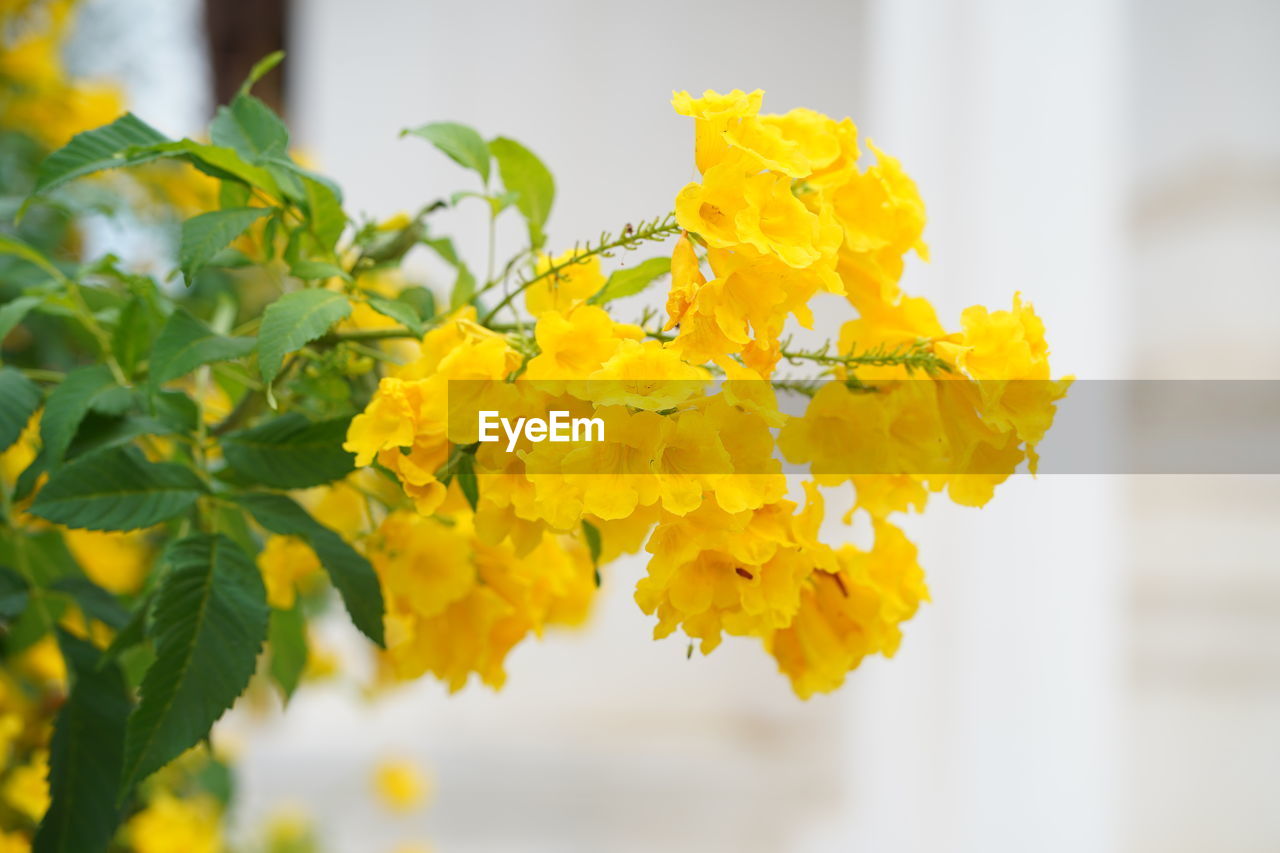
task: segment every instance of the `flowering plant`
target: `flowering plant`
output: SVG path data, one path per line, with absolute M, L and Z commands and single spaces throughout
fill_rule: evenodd
M 35 829 L 37 849 L 103 850 L 151 777 L 198 745 L 259 673 L 287 698 L 322 667 L 307 625 L 338 599 L 374 651 L 380 681 L 433 676 L 457 691 L 473 677 L 500 688 L 507 652 L 532 634 L 585 621 L 609 563 L 626 552 L 650 554 L 634 596 L 661 638 L 680 630 L 709 654 L 725 635 L 757 638 L 800 697 L 834 690 L 867 655 L 895 653 L 903 624 L 928 596 L 914 546 L 891 519 L 938 494 L 975 507 L 1034 453 L 1068 384 L 1050 377 L 1042 322 L 1016 295 L 1011 310 L 966 309 L 959 331 L 946 331 L 928 302 L 898 287 L 907 254 L 926 258 L 924 202 L 899 162 L 872 146 L 865 157 L 854 124 L 804 109 L 762 115 L 762 92 L 675 93 L 675 112 L 692 120 L 699 178 L 675 193 L 674 211 L 558 252 L 548 234 L 556 187 L 550 170 L 524 144 L 441 121 L 409 130 L 472 175 L 474 187 L 385 221 L 353 221 L 337 185 L 295 158 L 285 124 L 250 89 L 279 59 L 268 57 L 211 123 L 208 141 L 168 138 L 130 113 L 76 135 L 36 164 L 2 235 L 0 431 L 0 606 L 6 667 L 0 690 L 0 755 L 21 757 L 7 779 L 28 772 L 6 802 Z M 77 231 L 104 192 L 180 221 L 173 277 L 80 253 Z M 471 205 L 489 226 L 519 225 L 525 244 L 512 258 L 475 267 L 435 225 L 436 211 Z M 541 442 L 531 430 L 494 444 L 481 432 L 486 411 L 530 419 L 561 411 L 600 424 L 599 440 Z M 875 534 L 867 547 L 821 541 L 825 489 L 844 488 Z M 820 298 L 849 312 L 836 340 L 799 346 L 787 323 L 810 328 Z M 413 284 L 400 264 L 415 249 L 433 252 L 454 271 L 448 290 Z M 619 303 L 666 285 L 665 311 L 625 315 Z M 138 836 L 180 803 L 163 794 L 129 823 Z M 51 734 L 28 699 L 34 689 L 58 696 Z M 12 132 L 43 126 L 26 107 L 4 117 Z M 671 242 L 671 253 L 630 264 L 628 251 Z M 786 471 L 807 474 L 797 496 Z

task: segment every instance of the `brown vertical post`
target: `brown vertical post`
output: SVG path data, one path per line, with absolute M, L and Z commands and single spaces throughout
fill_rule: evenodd
M 288 14 L 288 0 L 205 0 L 205 19 L 216 104 L 225 104 L 231 99 L 256 62 L 272 52 L 284 49 Z M 285 69 L 282 65 L 255 86 L 254 93 L 281 114 L 285 114 Z

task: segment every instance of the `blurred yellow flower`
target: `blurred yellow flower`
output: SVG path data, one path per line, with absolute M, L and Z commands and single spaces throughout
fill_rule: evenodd
M 420 769 L 414 764 L 406 760 L 389 760 L 378 764 L 374 774 L 374 787 L 382 804 L 393 811 L 402 812 L 412 811 L 423 805 L 428 791 L 427 781 Z
M 298 587 L 317 574 L 321 567 L 318 557 L 309 545 L 296 536 L 273 535 L 267 539 L 263 549 L 258 555 L 256 561 L 262 574 L 267 593 L 267 601 L 271 607 L 283 610 L 291 609 L 295 603 Z
M 218 806 L 212 798 L 205 796 L 179 799 L 168 793 L 160 793 L 127 822 L 124 833 L 136 853 L 221 853 L 223 847 Z
M 0 791 L 0 799 L 33 822 L 39 822 L 48 808 L 50 800 L 48 781 L 48 752 L 41 750 L 33 754 L 29 762 L 11 770 Z

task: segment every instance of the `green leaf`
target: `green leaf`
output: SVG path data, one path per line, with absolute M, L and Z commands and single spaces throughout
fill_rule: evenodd
M 310 229 L 321 251 L 331 253 L 347 224 L 347 218 L 342 208 L 341 198 L 334 187 L 307 174 L 303 174 L 301 178 L 304 193 L 305 209 L 310 225 Z
M 341 448 L 350 422 L 348 417 L 313 423 L 297 412 L 291 412 L 251 428 L 229 433 L 221 441 L 225 460 L 238 473 L 249 481 L 283 489 L 307 488 L 324 484 L 341 478 L 354 471 L 354 456 Z
M 271 613 L 268 639 L 270 652 L 269 672 L 281 690 L 287 703 L 299 684 L 307 662 L 308 652 L 305 618 L 299 604 L 288 610 L 273 609 Z
M 286 55 L 284 50 L 278 50 L 269 54 L 254 64 L 238 92 L 242 95 L 248 94 L 252 87 L 283 61 Z
M 425 333 L 425 327 L 416 309 L 406 302 L 396 299 L 390 299 L 366 292 L 365 297 L 368 304 L 373 310 L 383 315 L 396 320 L 420 336 Z
M 223 210 L 232 208 L 247 207 L 252 195 L 252 190 L 248 185 L 237 179 L 219 181 L 219 200 L 218 207 Z
M 131 708 L 122 673 L 117 665 L 99 666 L 100 655 L 91 644 L 59 631 L 59 645 L 73 675 L 72 688 L 55 721 L 50 747 L 49 774 L 50 805 L 36 833 L 32 853 L 75 853 L 106 850 L 122 815 L 118 803 L 123 798 L 120 786 L 126 725 Z
M 128 789 L 206 737 L 213 723 L 231 706 L 248 684 L 267 633 L 268 613 L 262 579 L 251 558 L 227 536 L 200 534 L 178 541 L 166 554 L 169 568 L 157 590 L 149 631 L 156 644 L 156 658 L 142 681 L 139 704 L 128 720 L 122 787 Z
M 601 290 L 588 301 L 592 304 L 604 305 L 615 299 L 637 294 L 643 291 L 654 281 L 670 272 L 670 257 L 655 257 L 642 262 L 634 267 L 619 269 L 612 273 Z
M 545 243 L 545 225 L 549 217 L 555 194 L 554 180 L 550 172 L 538 157 L 518 142 L 504 137 L 497 137 L 489 143 L 489 149 L 498 162 L 499 171 L 505 190 L 519 194 L 514 203 L 527 221 L 531 245 L 535 250 Z
M 125 305 L 121 312 L 112 337 L 112 350 L 117 361 L 128 376 L 132 376 L 138 364 L 150 346 L 158 323 L 154 312 L 148 300 L 135 295 Z
M 166 142 L 130 150 L 130 156 L 134 157 L 183 159 L 201 171 L 221 180 L 237 180 L 262 190 L 274 198 L 280 198 L 280 188 L 267 169 L 247 162 L 235 149 L 183 139 L 175 142 Z
M 465 125 L 449 122 L 437 122 L 402 131 L 401 136 L 412 134 L 425 139 L 460 165 L 478 173 L 486 185 L 489 179 L 491 154 L 482 137 L 473 129 Z
M 395 296 L 395 301 L 409 305 L 421 320 L 428 321 L 435 317 L 436 311 L 435 297 L 433 292 L 426 287 L 414 286 L 402 290 Z
M 182 222 L 179 255 L 179 263 L 188 287 L 192 284 L 196 273 L 205 267 L 214 256 L 247 230 L 252 224 L 265 215 L 274 214 L 274 208 L 262 208 L 246 207 L 214 211 L 198 215 Z
M 69 372 L 64 380 L 51 391 L 46 401 L 40 425 L 41 441 L 46 462 L 49 468 L 55 468 L 62 460 L 82 420 L 100 398 L 107 398 L 120 388 L 106 365 L 96 364 L 77 368 Z
M 378 579 L 367 559 L 357 552 L 334 531 L 317 522 L 298 504 L 284 495 L 261 493 L 248 493 L 236 497 L 237 501 L 249 511 L 261 526 L 276 534 L 297 536 L 305 540 L 313 549 L 339 592 L 355 626 L 380 647 L 383 643 L 383 601 Z
M 38 494 L 30 509 L 32 515 L 73 528 L 125 531 L 147 527 L 188 512 L 205 490 L 203 482 L 189 469 L 175 463 L 149 463 L 133 448 L 113 447 L 80 457 L 57 470 Z
M 150 356 L 150 383 L 156 387 L 186 374 L 203 364 L 240 358 L 250 353 L 256 345 L 255 339 L 223 336 L 213 331 L 202 322 L 179 307 L 171 314 L 156 341 Z
M 25 317 L 28 312 L 43 301 L 42 297 L 31 295 L 17 297 L 0 307 L 0 344 L 8 335 Z
M 274 158 L 286 156 L 289 143 L 289 134 L 285 125 L 272 109 L 259 99 L 249 94 L 238 94 L 228 106 L 219 107 L 210 127 L 211 139 L 214 145 L 233 149 L 249 162 L 261 164 Z
M 351 276 L 339 266 L 329 262 L 312 260 L 302 260 L 290 267 L 290 274 L 297 278 L 304 280 L 324 280 L 330 278 L 337 277 L 347 281 L 351 281 Z
M 585 541 L 588 547 L 591 559 L 593 564 L 598 566 L 601 554 L 602 546 L 602 542 L 601 535 L 598 528 L 590 522 L 584 519 L 581 523 Z
M 133 150 L 167 142 L 168 138 L 129 112 L 107 125 L 77 134 L 62 148 L 50 154 L 39 166 L 34 190 L 37 194 L 47 192 L 71 180 L 100 170 L 136 164 L 158 158 L 160 154 L 148 150 L 138 151 Z
M 270 384 L 279 373 L 285 356 L 326 333 L 334 324 L 350 315 L 352 308 L 348 298 L 341 293 L 318 289 L 289 292 L 266 308 L 259 332 L 259 368 L 264 381 Z
M 457 457 L 455 476 L 461 490 L 473 512 L 476 510 L 479 497 L 479 486 L 474 467 L 475 458 L 473 454 L 464 452 Z
M 36 266 L 58 281 L 66 281 L 67 277 L 41 252 L 34 247 L 18 239 L 0 233 L 0 254 L 12 255 L 28 262 Z
M 19 439 L 31 417 L 39 406 L 42 399 L 40 388 L 19 371 L 10 367 L 0 367 L 0 401 L 4 401 L 0 408 L 0 452 L 7 450 Z

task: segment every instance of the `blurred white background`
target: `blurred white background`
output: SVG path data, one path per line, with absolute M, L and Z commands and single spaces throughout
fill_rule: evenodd
M 589 630 L 522 646 L 509 658 L 509 686 L 497 695 L 473 686 L 455 698 L 424 682 L 370 704 L 337 688 L 302 692 L 287 716 L 246 731 L 239 822 L 250 828 L 287 802 L 306 807 L 332 851 L 390 851 L 399 840 L 428 839 L 441 851 L 1233 851 L 1280 850 L 1280 482 L 1270 478 L 1016 477 L 982 512 L 937 505 L 911 521 L 935 598 L 911 623 L 897 659 L 869 661 L 840 694 L 799 703 L 759 649 L 740 641 L 687 662 L 682 641 L 649 642 L 650 623 L 629 599 L 643 560 L 622 560 L 607 573 L 605 599 Z M 553 167 L 559 187 L 550 235 L 560 245 L 664 211 L 693 172 L 691 125 L 668 107 L 671 89 L 764 88 L 769 111 L 805 106 L 854 119 L 863 133 L 903 160 L 928 202 L 933 263 L 910 265 L 906 287 L 935 299 L 948 326 L 969 303 L 1003 306 L 1018 289 L 1046 319 L 1057 371 L 1089 378 L 1280 378 L 1280 53 L 1280 4 L 1266 0 L 1081 0 L 1071 3 L 814 0 L 630 4 L 307 0 L 291 7 L 289 101 L 296 142 L 347 189 L 349 210 L 386 216 L 452 192 L 467 178 L 418 139 L 397 139 L 402 127 L 451 119 L 524 141 Z M 122 61 L 145 117 L 169 131 L 192 132 L 200 125 L 204 71 L 187 50 L 167 59 Z M 393 819 L 371 802 L 370 768 L 386 756 L 409 756 L 430 768 L 438 791 L 427 813 Z M 160 32 L 191 33 L 200 23 L 191 0 L 96 0 L 101 20 L 142 15 Z M 479 211 L 457 211 L 436 226 L 474 235 L 460 244 L 475 257 L 484 247 Z M 1115 421 L 1138 441 L 1160 426 Z

